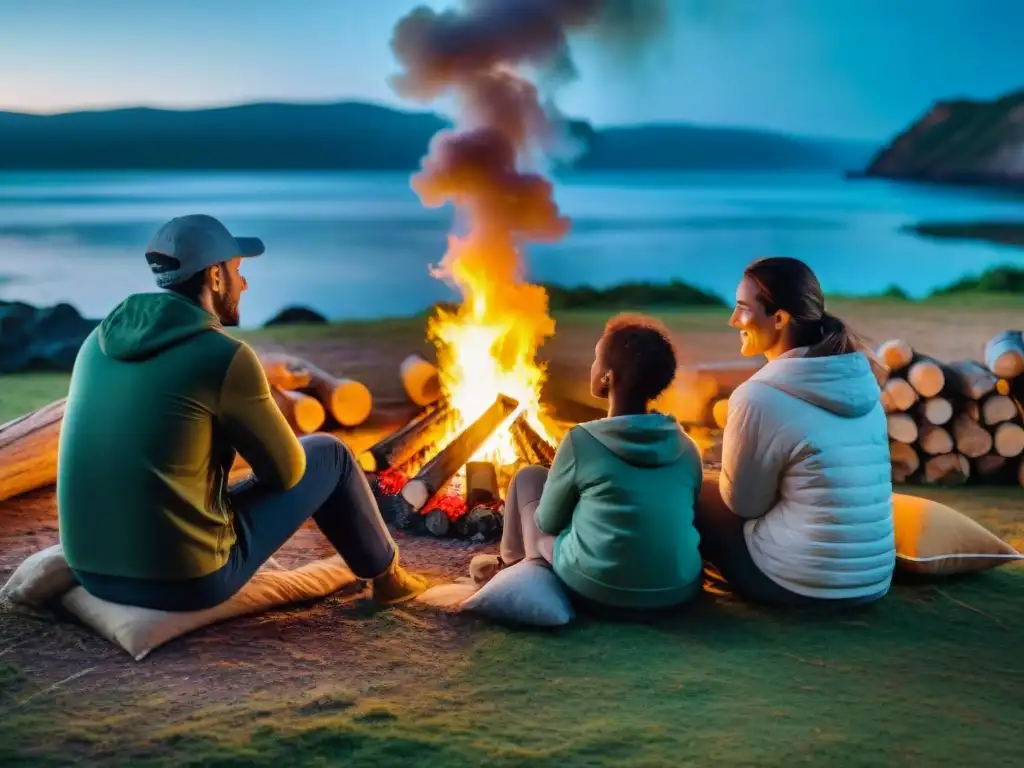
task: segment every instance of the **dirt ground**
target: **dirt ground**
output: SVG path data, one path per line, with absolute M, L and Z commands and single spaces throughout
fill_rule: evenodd
M 125 717 L 117 702 L 123 694 L 159 696 L 168 720 L 185 724 L 197 706 L 265 694 L 314 696 L 326 678 L 362 697 L 402 691 L 403 687 L 435 683 L 443 671 L 430 649 L 457 649 L 465 640 L 468 619 L 415 607 L 377 611 L 365 592 L 347 592 L 313 604 L 215 626 L 169 644 L 141 663 L 135 663 L 122 651 L 72 623 L 26 618 L 0 606 L 0 663 L 11 665 L 30 680 L 36 707 L 59 694 L 94 699 L 96 718 L 111 717 L 111 727 L 141 734 L 152 724 Z M 963 309 L 852 304 L 838 308 L 858 331 L 877 342 L 899 335 L 939 359 L 979 358 L 985 341 L 999 330 L 1020 326 L 1016 311 Z M 357 451 L 409 418 L 396 374 L 400 361 L 411 351 L 431 352 L 415 334 L 401 341 L 327 339 L 286 345 L 287 351 L 306 358 L 332 372 L 365 381 L 375 393 L 378 410 L 370 427 L 346 436 Z M 58 541 L 53 490 L 44 490 L 0 504 L 0 584 L 26 556 Z M 719 314 L 672 314 L 665 317 L 688 361 L 720 361 L 737 359 L 738 340 Z M 404 564 L 442 581 L 464 575 L 471 555 L 495 547 L 397 534 Z M 559 324 L 557 336 L 547 347 L 547 356 L 587 367 L 602 323 L 575 317 Z M 285 547 L 278 560 L 288 567 L 329 553 L 327 544 L 314 528 L 306 527 Z M 104 757 L 94 744 L 74 742 L 73 734 L 66 734 L 68 756 Z

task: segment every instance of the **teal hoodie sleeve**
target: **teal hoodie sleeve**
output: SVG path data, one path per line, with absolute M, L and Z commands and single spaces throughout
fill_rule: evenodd
M 305 473 L 305 454 L 301 445 L 273 399 L 264 370 L 254 351 L 243 342 L 239 347 L 229 366 L 222 385 L 220 404 L 220 417 L 233 446 L 252 468 L 254 474 L 260 482 L 279 489 L 287 489 L 296 485 Z
M 569 526 L 579 498 L 579 491 L 575 481 L 576 463 L 573 447 L 573 431 L 570 430 L 560 444 L 557 450 L 547 477 L 539 503 L 535 513 L 535 522 L 541 531 L 550 535 L 557 535 Z

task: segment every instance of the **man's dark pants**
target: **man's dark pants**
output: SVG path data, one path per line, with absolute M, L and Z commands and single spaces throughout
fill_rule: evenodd
M 269 558 L 311 517 L 357 577 L 370 580 L 387 570 L 396 555 L 395 545 L 381 517 L 377 504 L 363 472 L 347 447 L 335 437 L 321 434 L 301 438 L 306 457 L 306 470 L 300 482 L 288 491 L 268 489 L 251 477 L 231 489 L 230 496 L 237 539 L 224 566 L 207 576 L 179 581 L 155 581 L 75 572 L 80 584 L 92 595 L 111 602 L 169 611 L 201 610 L 223 603 L 240 590 Z

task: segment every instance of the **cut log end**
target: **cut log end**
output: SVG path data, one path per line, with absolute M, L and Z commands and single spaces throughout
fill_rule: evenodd
M 906 368 L 911 362 L 913 358 L 913 350 L 910 344 L 904 340 L 900 339 L 895 339 L 884 342 L 878 349 L 878 356 L 889 370 L 894 373 Z
M 992 434 L 978 423 L 963 413 L 953 421 L 953 434 L 957 451 L 969 458 L 976 458 L 991 452 L 993 445 Z
M 330 410 L 332 415 L 339 424 L 344 427 L 353 427 L 361 425 L 369 418 L 373 404 L 373 399 L 369 389 L 362 383 L 346 379 L 342 379 L 337 382 L 330 395 Z
M 1002 457 L 1013 458 L 1021 455 L 1024 451 L 1024 428 L 1015 423 L 1005 422 L 996 427 L 993 437 L 993 446 L 995 453 Z
M 440 377 L 437 367 L 419 355 L 410 355 L 400 364 L 400 377 L 407 396 L 412 402 L 420 406 L 425 406 L 437 401 L 441 395 Z
M 424 521 L 426 529 L 433 535 L 437 537 L 442 537 L 447 536 L 451 528 L 451 521 L 447 514 L 443 510 L 435 509 L 427 514 Z
M 912 364 L 907 372 L 907 380 L 917 393 L 926 398 L 938 395 L 945 386 L 945 377 L 941 367 L 938 363 L 929 359 L 922 359 Z
M 889 437 L 893 440 L 900 443 L 911 444 L 917 440 L 918 434 L 918 426 L 914 420 L 910 415 L 903 413 L 892 413 L 887 416 L 887 425 Z
M 322 404 L 315 398 L 297 391 L 288 391 L 272 386 L 272 393 L 275 401 L 284 416 L 294 430 L 302 434 L 310 434 L 320 429 L 326 420 L 326 413 Z
M 929 423 L 925 423 L 920 426 L 918 440 L 921 450 L 928 455 L 938 455 L 952 452 L 954 448 L 954 440 L 949 431 L 941 427 Z
M 908 381 L 899 377 L 891 377 L 882 388 L 881 398 L 885 412 L 890 413 L 907 411 L 918 399 L 918 393 Z
M 417 511 L 423 508 L 429 500 L 432 494 L 426 483 L 422 480 L 414 478 L 408 481 L 402 489 L 401 495 L 412 508 Z
M 1012 379 L 1024 373 L 1024 341 L 1020 330 L 1006 330 L 991 338 L 985 345 L 985 362 L 988 368 L 997 376 L 1007 379 Z
M 991 479 L 1001 475 L 1008 465 L 1009 461 L 1007 457 L 996 454 L 987 454 L 984 456 L 979 457 L 972 462 L 972 473 L 982 479 Z
M 890 445 L 890 453 L 892 468 L 892 479 L 894 483 L 904 483 L 920 469 L 920 457 L 911 445 L 894 441 Z
M 948 423 L 952 419 L 954 411 L 953 405 L 947 398 L 941 397 L 933 397 L 925 400 L 920 404 L 919 411 L 922 419 L 927 422 L 936 426 L 942 426 Z
M 970 476 L 970 463 L 966 457 L 958 453 L 950 453 L 934 457 L 925 462 L 924 475 L 925 482 L 936 485 L 945 486 L 953 486 L 965 484 Z
M 981 404 L 981 413 L 983 423 L 990 426 L 1013 420 L 1018 416 L 1017 407 L 1013 399 L 1008 396 L 994 393 L 988 396 Z

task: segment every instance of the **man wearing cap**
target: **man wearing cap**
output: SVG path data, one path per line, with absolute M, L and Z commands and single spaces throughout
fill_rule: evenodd
M 234 237 L 220 221 L 204 214 L 171 219 L 156 232 L 145 253 L 161 292 L 133 294 L 114 309 L 85 341 L 75 362 L 60 438 L 57 485 L 60 536 L 68 562 L 80 583 L 90 594 L 113 602 L 171 611 L 199 610 L 222 603 L 235 594 L 310 516 L 357 576 L 372 581 L 375 600 L 388 604 L 409 600 L 424 590 L 427 582 L 399 567 L 397 548 L 384 525 L 368 483 L 347 447 L 331 435 L 296 438 L 272 398 L 267 377 L 253 349 L 224 330 L 239 323 L 239 302 L 247 285 L 239 270 L 243 258 L 263 255 L 265 245 L 257 238 Z M 238 452 L 252 466 L 253 476 L 229 489 L 227 476 Z

